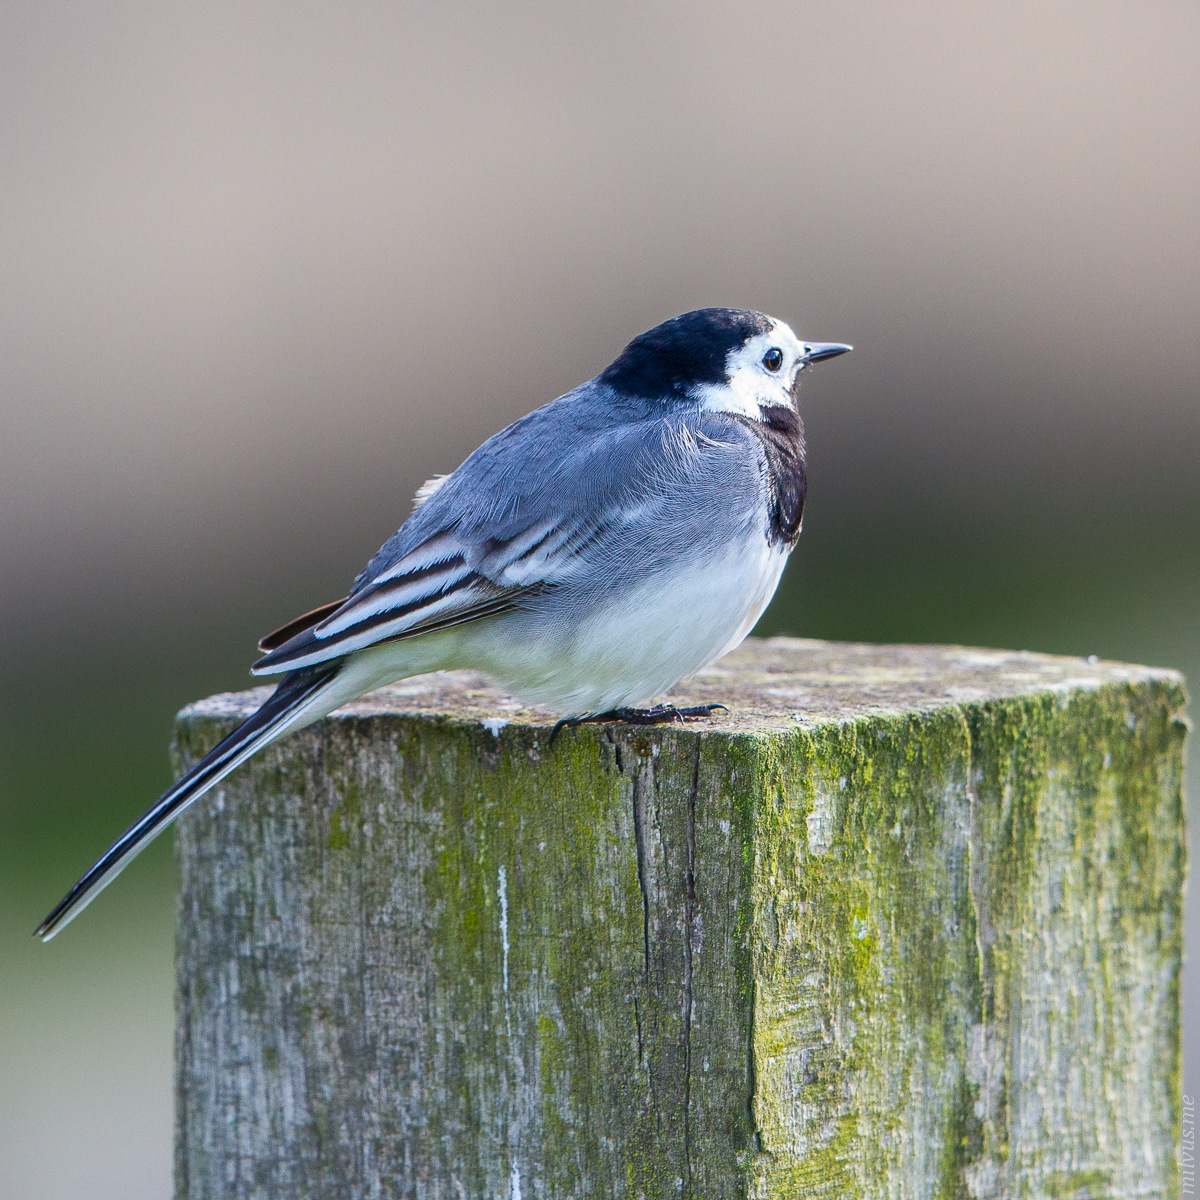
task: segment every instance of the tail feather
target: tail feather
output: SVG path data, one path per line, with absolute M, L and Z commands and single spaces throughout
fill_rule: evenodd
M 182 813 L 191 804 L 252 755 L 286 731 L 299 710 L 330 684 L 342 665 L 340 661 L 318 668 L 294 672 L 285 678 L 268 700 L 164 793 L 73 886 L 33 934 L 47 942 L 77 916 L 119 874 L 123 868 Z

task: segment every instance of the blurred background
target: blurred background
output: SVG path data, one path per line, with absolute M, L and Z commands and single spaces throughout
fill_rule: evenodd
M 171 1192 L 173 868 L 164 838 L 65 936 L 43 948 L 28 933 L 76 876 L 169 780 L 167 745 L 175 709 L 204 694 L 244 686 L 257 635 L 336 595 L 405 516 L 418 483 L 453 468 L 486 435 L 600 370 L 631 336 L 675 313 L 710 303 L 760 308 L 789 320 L 804 337 L 855 343 L 854 355 L 814 372 L 804 392 L 811 481 L 804 537 L 760 630 L 831 638 L 968 642 L 1142 661 L 1200 673 L 1200 15 L 1193 2 L 805 4 L 235 5 L 53 0 L 0 6 L 0 919 L 0 1196 L 161 1198 Z M 1192 890 L 1186 1091 L 1200 1092 L 1200 922 Z

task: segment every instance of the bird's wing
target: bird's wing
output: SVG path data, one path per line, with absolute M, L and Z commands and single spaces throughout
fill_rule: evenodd
M 532 542 L 547 540 L 535 529 L 499 545 L 481 548 L 447 530 L 422 543 L 321 618 L 271 648 L 252 668 L 254 674 L 272 674 L 335 659 L 371 645 L 443 629 L 511 608 L 536 591 L 551 585 L 548 579 L 533 579 L 524 565 L 539 548 Z
M 319 623 L 339 609 L 345 603 L 346 597 L 310 611 L 265 635 L 258 641 L 258 649 L 265 653 L 276 649 L 301 633 Z
M 580 416 L 560 401 L 530 415 L 491 439 L 421 502 L 410 518 L 360 575 L 349 598 L 310 624 L 301 618 L 292 637 L 274 643 L 252 669 L 255 674 L 272 674 L 325 662 L 381 642 L 427 633 L 521 606 L 548 591 L 583 579 L 601 558 L 610 573 L 633 559 L 649 567 L 677 550 L 672 538 L 705 536 L 724 515 L 728 477 L 712 469 L 724 450 L 749 463 L 755 455 L 736 426 L 720 427 L 716 437 L 675 418 L 597 421 L 592 410 Z

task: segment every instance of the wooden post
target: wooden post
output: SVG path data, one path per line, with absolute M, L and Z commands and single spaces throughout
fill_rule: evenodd
M 194 808 L 179 826 L 176 1188 L 178 1197 L 409 1197 L 434 1200 L 684 1197 L 1176 1197 L 1184 854 L 1182 678 L 1168 671 L 1037 655 L 942 647 L 880 647 L 775 639 L 751 642 L 680 690 L 689 702 L 725 701 L 729 713 L 684 727 L 580 726 L 549 742 L 550 723 L 466 672 L 428 677 L 383 690 L 271 749 Z M 176 760 L 183 770 L 261 699 L 262 692 L 213 697 L 179 715 Z

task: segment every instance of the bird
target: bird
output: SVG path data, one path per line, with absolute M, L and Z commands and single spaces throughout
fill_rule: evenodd
M 707 307 L 674 317 L 637 336 L 598 376 L 519 419 L 486 441 L 450 474 L 429 479 L 417 492 L 411 514 L 358 575 L 345 598 L 306 613 L 263 638 L 252 676 L 282 676 L 270 697 L 161 796 L 72 887 L 34 932 L 48 942 L 82 911 L 142 849 L 200 797 L 259 750 L 374 689 L 403 678 L 442 669 L 477 668 L 529 704 L 553 710 L 564 724 L 610 719 L 641 723 L 700 718 L 723 706 L 684 708 L 653 704 L 668 688 L 737 647 L 765 611 L 799 535 L 807 489 L 804 431 L 797 400 L 804 370 L 852 349 L 847 344 L 803 341 L 782 321 L 753 310 Z

